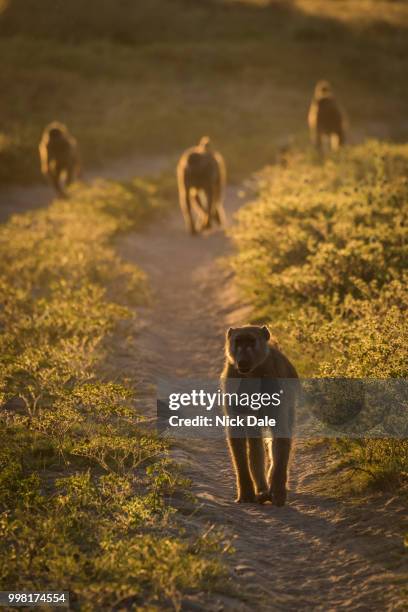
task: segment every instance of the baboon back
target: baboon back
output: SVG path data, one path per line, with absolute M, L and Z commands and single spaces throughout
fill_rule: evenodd
M 73 149 L 73 145 L 66 137 L 62 137 L 58 139 L 49 140 L 47 147 L 48 159 L 50 161 L 54 160 L 62 167 L 68 167 L 74 160 Z
M 341 132 L 342 128 L 342 117 L 339 109 L 335 101 L 332 97 L 325 97 L 317 101 L 318 106 L 317 113 L 317 128 L 320 132 L 328 134 Z
M 201 153 L 193 152 L 188 155 L 185 173 L 186 181 L 188 186 L 205 190 L 211 187 L 220 180 L 220 175 L 218 165 L 216 161 L 211 153 Z
M 39 145 L 39 149 L 42 173 L 49 178 L 55 189 L 59 195 L 65 196 L 65 189 L 80 171 L 79 159 L 76 140 L 70 134 L 65 125 L 58 122 L 53 122 L 46 127 L 44 131 Z M 65 185 L 62 184 L 61 177 L 62 173 L 65 173 Z
M 180 206 L 188 230 L 194 235 L 198 229 L 209 229 L 214 221 L 221 226 L 225 221 L 225 214 L 223 208 L 223 201 L 226 176 L 224 160 L 220 154 L 212 149 L 209 139 L 204 136 L 198 145 L 187 150 L 181 157 L 177 166 L 177 176 Z M 194 205 L 203 220 L 201 225 L 196 225 L 192 212 Z

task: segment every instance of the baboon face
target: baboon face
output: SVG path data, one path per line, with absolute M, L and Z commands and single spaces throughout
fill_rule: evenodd
M 247 375 L 249 374 L 265 361 L 269 351 L 268 342 L 270 338 L 270 332 L 266 326 L 245 326 L 238 328 L 230 328 L 227 333 L 226 349 L 229 362 L 237 369 L 240 374 Z

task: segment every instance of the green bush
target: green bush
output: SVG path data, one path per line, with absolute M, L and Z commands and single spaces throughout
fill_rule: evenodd
M 119 320 L 133 316 L 129 305 L 147 303 L 148 283 L 140 269 L 121 260 L 114 250 L 113 239 L 118 232 L 135 227 L 164 207 L 156 184 L 138 180 L 128 185 L 106 182 L 74 189 L 69 200 L 56 202 L 47 209 L 14 217 L 0 229 L 0 380 L 1 407 L 0 418 L 0 583 L 2 589 L 70 590 L 74 609 L 103 610 L 124 598 L 131 598 L 139 609 L 165 605 L 176 608 L 184 590 L 206 588 L 222 573 L 217 544 L 198 533 L 184 536 L 173 519 L 174 510 L 166 501 L 176 490 L 182 493 L 186 484 L 167 455 L 167 445 L 152 432 L 143 427 L 143 416 L 134 411 L 134 387 L 119 380 L 113 382 L 102 375 L 101 361 L 106 351 L 105 341 Z
M 408 374 L 408 327 L 406 317 L 408 302 L 407 276 L 408 246 L 408 147 L 375 142 L 369 143 L 346 150 L 322 163 L 302 155 L 294 155 L 286 170 L 267 169 L 259 176 L 259 194 L 256 201 L 244 207 L 238 214 L 238 223 L 232 233 L 239 252 L 232 262 L 242 290 L 255 305 L 255 318 L 268 318 L 295 357 L 299 356 L 300 373 L 309 376 L 364 378 L 406 378 Z M 372 465 L 367 471 L 383 482 L 383 470 L 405 479 L 408 470 L 406 442 L 371 440 L 364 443 L 371 451 L 354 453 L 353 462 Z M 394 444 L 396 452 L 387 452 Z

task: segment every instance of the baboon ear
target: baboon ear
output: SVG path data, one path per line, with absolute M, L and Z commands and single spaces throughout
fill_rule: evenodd
M 227 331 L 227 338 L 230 338 L 234 330 L 231 326 Z
M 270 332 L 267 326 L 263 326 L 261 329 L 263 335 L 267 341 L 271 338 Z

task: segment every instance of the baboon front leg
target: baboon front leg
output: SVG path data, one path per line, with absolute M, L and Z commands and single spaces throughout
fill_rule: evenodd
M 253 502 L 256 500 L 254 487 L 248 466 L 247 443 L 246 438 L 239 438 L 227 437 L 228 444 L 236 477 L 237 489 L 237 495 L 236 502 Z
M 291 447 L 291 438 L 273 438 L 272 453 L 273 462 L 268 479 L 270 487 L 270 498 L 273 503 L 278 506 L 282 506 L 286 503 L 287 491 L 286 487 L 288 467 Z
M 257 499 L 261 504 L 269 499 L 269 488 L 267 484 L 265 468 L 265 460 L 264 443 L 262 437 L 257 438 L 248 438 L 248 450 L 250 471 L 255 487 L 255 493 Z

